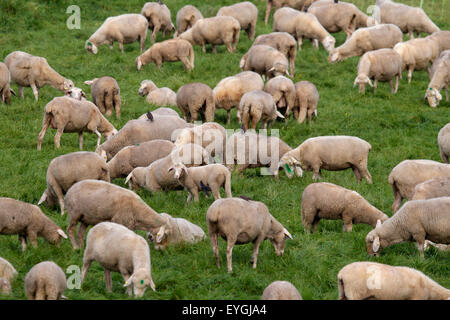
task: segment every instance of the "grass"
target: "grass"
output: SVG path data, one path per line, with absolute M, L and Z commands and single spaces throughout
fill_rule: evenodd
M 371 227 L 357 224 L 352 233 L 343 233 L 340 221 L 321 221 L 317 233 L 308 236 L 302 227 L 300 213 L 302 191 L 312 180 L 310 171 L 301 179 L 288 179 L 283 173 L 278 181 L 268 176 L 260 176 L 258 170 L 246 170 L 243 180 L 236 173 L 232 179 L 233 195 L 244 194 L 265 203 L 273 215 L 293 234 L 294 240 L 288 240 L 284 256 L 278 258 L 268 240 L 261 245 L 257 269 L 253 270 L 250 263 L 252 245 L 236 246 L 233 252 L 233 274 L 226 273 L 225 241 L 219 240 L 222 268 L 216 268 L 209 239 L 193 246 L 174 246 L 163 252 L 152 251 L 152 275 L 158 291 L 147 290 L 144 299 L 259 299 L 265 287 L 274 280 L 289 280 L 298 288 L 304 299 L 337 299 L 337 274 L 342 267 L 352 262 L 369 260 L 394 265 L 408 266 L 420 270 L 445 287 L 450 287 L 449 254 L 430 249 L 421 260 L 413 242 L 388 247 L 379 258 L 367 257 L 364 240 Z M 274 125 L 283 140 L 294 148 L 307 138 L 322 135 L 354 135 L 372 143 L 368 166 L 373 178 L 373 185 L 357 184 L 351 170 L 336 172 L 324 172 L 324 180 L 355 190 L 382 211 L 390 215 L 393 196 L 387 179 L 392 168 L 404 159 L 429 159 L 440 161 L 436 134 L 450 119 L 450 103 L 444 101 L 434 110 L 422 100 L 429 80 L 425 71 L 415 72 L 410 86 L 404 76 L 397 95 L 390 94 L 388 83 L 380 83 L 376 95 L 369 89 L 363 97 L 352 87 L 359 58 L 354 57 L 334 65 L 328 64 L 325 49 L 314 50 L 306 40 L 297 58 L 295 81 L 310 80 L 318 87 L 320 95 L 317 118 L 311 123 L 298 125 L 292 118 L 287 125 L 281 121 Z M 224 46 L 218 46 L 218 54 L 202 53 L 200 47 L 195 47 L 195 70 L 186 73 L 181 62 L 164 64 L 160 72 L 151 64 L 137 72 L 134 61 L 139 52 L 138 43 L 125 46 L 125 53 L 121 54 L 116 43 L 112 52 L 107 46 L 100 47 L 98 55 L 89 55 L 84 48 L 84 42 L 108 16 L 140 11 L 145 1 L 133 0 L 104 2 L 56 0 L 50 1 L 1 0 L 0 8 L 0 60 L 15 49 L 46 57 L 53 68 L 90 94 L 90 88 L 82 83 L 92 78 L 107 75 L 115 77 L 120 85 L 123 103 L 121 119 L 109 118 L 117 128 L 147 111 L 150 107 L 137 93 L 140 81 L 151 78 L 160 88 L 166 86 L 176 90 L 186 83 L 200 81 L 213 87 L 223 78 L 240 72 L 239 60 L 252 44 L 243 31 L 236 53 L 229 54 Z M 60 149 L 55 151 L 53 142 L 54 130 L 48 130 L 40 152 L 36 150 L 37 137 L 41 128 L 44 105 L 61 93 L 48 86 L 41 89 L 39 102 L 35 102 L 30 88 L 25 88 L 25 100 L 13 97 L 11 106 L 0 105 L 0 195 L 36 204 L 46 187 L 46 168 L 54 157 L 78 150 L 77 134 L 63 134 Z M 53 260 L 65 270 L 71 265 L 82 266 L 82 251 L 73 251 L 69 241 L 64 241 L 59 248 L 40 239 L 37 250 L 31 247 L 23 254 L 17 236 L 0 236 L 0 255 L 10 261 L 20 273 L 13 285 L 13 295 L 1 299 L 24 299 L 23 279 L 33 265 L 45 260 Z M 186 218 L 206 229 L 205 214 L 212 200 L 201 196 L 199 203 L 185 205 L 186 191 L 153 193 L 138 191 L 139 195 L 155 210 Z M 119 273 L 113 273 L 113 293 L 106 293 L 102 268 L 94 262 L 81 290 L 67 290 L 65 295 L 72 299 L 128 299 Z M 425 1 L 424 9 L 441 29 L 449 29 L 449 1 Z M 81 30 L 66 29 L 66 8 L 73 4 L 81 7 Z M 208 1 L 190 0 L 207 17 L 214 15 L 221 6 L 230 4 L 235 1 Z M 271 32 L 271 19 L 268 26 L 264 26 L 265 1 L 254 1 L 259 9 L 257 35 Z M 63 228 L 67 228 L 67 216 L 61 217 L 58 211 L 42 206 L 42 210 Z M 173 18 L 186 1 L 166 0 Z M 85 150 L 94 151 L 96 142 L 95 135 L 85 133 Z M 216 114 L 216 121 L 225 125 L 226 113 L 220 109 Z M 373 1 L 352 1 L 364 11 Z M 344 42 L 345 34 L 335 34 L 338 46 Z M 230 128 L 239 128 L 234 112 Z M 402 2 L 418 6 L 420 0 Z M 113 181 L 124 187 L 124 178 Z M 159 34 L 157 41 L 164 40 Z

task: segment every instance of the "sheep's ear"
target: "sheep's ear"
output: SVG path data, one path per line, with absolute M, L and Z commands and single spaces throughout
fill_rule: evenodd
M 40 205 L 45 201 L 47 200 L 48 194 L 47 196 L 47 191 L 45 191 L 41 197 L 37 205 L 39 206 Z
M 380 241 L 378 235 L 374 240 L 372 246 L 373 252 L 376 253 L 377 253 L 380 247 Z
M 10 90 L 11 94 L 14 94 L 12 95 L 17 96 L 13 89 L 11 87 Z
M 376 228 L 380 227 L 382 224 L 382 222 L 379 218 L 377 221 Z
M 355 88 L 358 83 L 358 77 L 356 77 L 354 81 L 353 88 Z
M 93 80 L 90 80 L 83 82 L 87 85 L 91 86 L 93 84 Z
M 129 184 L 128 183 L 132 177 L 133 174 L 131 172 L 127 177 L 125 181 L 125 184 Z
M 374 86 L 373 83 L 370 78 L 367 78 L 368 80 L 369 85 L 372 87 Z
M 272 67 L 272 68 L 267 71 L 270 72 L 275 71 L 275 67 Z
M 62 229 L 58 229 L 57 232 L 59 235 L 65 239 L 68 239 L 68 237 L 64 232 Z
M 285 236 L 291 239 L 292 241 L 293 239 L 292 235 L 288 232 L 288 230 L 284 228 L 283 231 Z
M 437 89 L 434 89 L 435 95 L 436 93 L 436 97 L 438 100 L 442 100 L 442 96 Z
M 165 234 L 165 226 L 163 225 L 158 232 L 156 238 L 156 243 L 161 243 L 161 241 L 162 241 Z
M 288 70 L 285 71 L 287 72 L 285 72 L 288 77 L 292 77 L 291 76 Z
M 128 287 L 128 286 L 132 285 L 133 277 L 133 275 L 125 282 L 124 287 Z
M 170 168 L 169 167 L 167 172 L 172 172 L 170 171 L 174 170 L 174 168 L 172 165 Z
M 277 117 L 282 118 L 284 119 L 285 117 L 278 111 L 276 111 L 276 113 Z
M 186 166 L 183 166 L 182 169 L 185 173 L 187 175 L 188 175 L 188 171 Z
M 107 160 L 107 155 L 105 150 L 102 150 L 100 156 L 104 159 L 105 159 L 106 162 Z

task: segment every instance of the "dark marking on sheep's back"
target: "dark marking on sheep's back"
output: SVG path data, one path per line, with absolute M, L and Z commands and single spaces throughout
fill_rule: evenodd
M 154 118 L 151 112 L 149 110 L 146 115 L 147 116 L 147 120 L 151 121 L 152 123 L 154 120 Z
M 252 201 L 252 199 L 246 196 L 242 195 L 240 195 L 239 198 L 240 198 L 247 201 Z

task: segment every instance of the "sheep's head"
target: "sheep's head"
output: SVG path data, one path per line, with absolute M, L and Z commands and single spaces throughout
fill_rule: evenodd
M 334 49 L 335 43 L 336 42 L 335 38 L 331 36 L 327 36 L 322 42 L 322 44 L 327 51 L 330 52 Z
M 181 163 L 176 163 L 171 166 L 168 170 L 169 173 L 173 172 L 174 176 L 174 178 L 178 180 L 183 174 L 183 172 L 186 176 L 188 173 L 187 167 L 182 163 L 180 162 Z
M 82 89 L 75 87 L 72 88 L 65 92 L 65 96 L 67 96 L 81 101 L 82 100 L 87 100 L 86 94 L 84 93 Z
M 60 243 L 62 239 L 62 238 L 67 239 L 68 239 L 68 237 L 62 229 L 52 221 L 49 219 L 45 222 L 47 226 L 43 228 L 40 235 L 41 235 L 50 243 L 55 245 Z
M 145 292 L 147 287 L 149 287 L 154 291 L 156 291 L 154 282 L 153 281 L 151 275 L 148 271 L 148 270 L 144 268 L 140 268 L 133 273 L 129 279 L 125 282 L 124 287 L 128 287 L 131 286 L 133 287 L 134 295 L 138 298 L 143 296 Z
M 301 167 L 301 163 L 294 157 L 288 153 L 287 153 L 281 157 L 279 164 L 279 168 L 283 168 L 285 171 L 288 178 L 292 178 L 294 176 L 294 172 L 298 177 L 302 177 L 303 171 Z
M 73 81 L 68 79 L 65 79 L 61 85 L 60 85 L 59 89 L 64 92 L 66 93 L 66 92 L 75 87 Z
M 288 69 L 288 64 L 283 62 L 276 62 L 271 69 L 269 69 L 267 73 L 272 75 L 274 77 L 278 76 L 282 76 L 286 75 L 290 77 L 290 75 Z
M 353 87 L 354 87 L 358 84 L 360 93 L 363 94 L 365 93 L 365 87 L 367 83 L 372 87 L 373 87 L 373 84 L 370 78 L 366 75 L 358 75 L 355 79 Z
M 433 88 L 428 88 L 428 90 L 427 90 L 424 98 L 427 99 L 430 106 L 431 107 L 437 107 L 437 106 L 442 99 L 442 96 L 437 89 Z
M 91 42 L 92 41 L 87 40 L 85 44 L 85 49 L 90 53 L 96 54 L 98 53 L 98 49 L 96 45 Z
M 274 234 L 270 237 L 269 238 L 272 244 L 273 245 L 277 256 L 282 256 L 284 253 L 286 237 L 287 238 L 293 239 L 292 235 L 289 233 L 287 229 L 283 228 L 282 230 Z
M 140 85 L 140 87 L 138 91 L 138 94 L 142 96 L 146 96 L 147 95 L 154 90 L 158 88 L 157 87 L 152 80 L 143 80 Z
M 340 53 L 335 49 L 334 49 L 329 53 L 328 62 L 333 63 L 339 62 L 342 59 Z
M 114 128 L 113 130 L 105 132 L 104 133 L 105 140 L 108 140 L 118 133 L 118 130 Z
M 378 220 L 375 229 L 369 232 L 366 237 L 366 249 L 368 254 L 371 255 L 379 257 L 382 248 L 380 239 L 377 228 L 379 228 L 382 224 L 381 220 Z

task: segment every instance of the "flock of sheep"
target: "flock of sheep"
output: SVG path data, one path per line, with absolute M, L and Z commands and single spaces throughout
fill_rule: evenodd
M 105 77 L 84 82 L 92 88 L 92 102 L 87 101 L 85 93 L 50 67 L 45 58 L 18 51 L 10 53 L 0 65 L 0 89 L 2 101 L 10 103 L 10 80 L 17 84 L 23 99 L 23 87 L 31 87 L 37 101 L 41 87 L 49 85 L 65 93 L 63 97 L 56 97 L 45 106 L 42 130 L 39 134 L 37 149 L 41 151 L 44 135 L 49 127 L 56 129 L 55 147 L 59 149 L 62 132 L 76 132 L 79 136 L 79 148 L 83 149 L 83 131 L 97 134 L 97 149 L 93 152 L 74 152 L 53 159 L 47 169 L 47 187 L 37 205 L 59 206 L 63 216 L 67 212 L 69 219 L 67 234 L 35 205 L 9 198 L 0 198 L 0 235 L 17 235 L 24 251 L 28 241 L 36 248 L 38 236 L 55 245 L 69 237 L 74 249 L 83 248 L 87 227 L 93 226 L 87 234 L 82 273 L 83 281 L 92 262 L 97 261 L 104 269 L 107 290 L 112 291 L 111 272 L 121 272 L 128 294 L 141 297 L 147 287 L 156 288 L 151 276 L 150 250 L 147 240 L 133 231 L 144 230 L 158 251 L 174 243 L 197 243 L 207 236 L 200 227 L 186 220 L 153 210 L 134 191 L 141 187 L 152 192 L 185 189 L 188 193 L 187 202 L 199 200 L 199 192 L 212 193 L 215 199 L 205 214 L 216 265 L 220 267 L 218 236 L 227 241 L 227 269 L 232 272 L 232 249 L 235 244 L 253 243 L 252 265 L 256 269 L 259 245 L 266 239 L 270 240 L 279 256 L 284 254 L 286 239 L 294 237 L 271 213 L 265 204 L 243 196 L 232 197 L 231 174 L 236 167 L 241 175 L 246 168 L 265 167 L 277 178 L 281 168 L 289 178 L 303 175 L 303 171 L 313 171 L 313 179 L 321 179 L 321 170 L 339 171 L 352 168 L 357 180 L 372 183 L 367 160 L 372 145 L 356 136 L 322 136 L 308 139 L 294 149 L 278 138 L 255 133 L 259 121 L 266 128 L 278 118 L 289 119 L 291 110 L 299 123 L 317 116 L 318 90 L 310 81 L 294 83 L 288 78 L 295 73 L 295 58 L 304 38 L 310 39 L 316 49 L 320 42 L 329 53 L 329 62 L 336 63 L 352 56 L 361 56 L 354 84 L 363 94 L 366 84 L 376 88 L 378 81 L 388 82 L 395 94 L 403 71 L 407 70 L 409 83 L 414 70 L 427 69 L 430 79 L 425 95 L 431 107 L 436 107 L 442 98 L 440 91 L 450 83 L 450 31 L 441 31 L 422 10 L 387 0 L 377 0 L 381 21 L 364 14 L 354 4 L 333 0 L 268 0 L 265 21 L 267 25 L 272 6 L 277 9 L 273 17 L 273 33 L 254 37 L 258 11 L 256 6 L 248 1 L 221 8 L 216 17 L 206 18 L 194 6 L 186 5 L 177 14 L 175 28 L 168 7 L 160 1 L 146 3 L 139 14 L 127 14 L 108 18 L 86 42 L 86 51 L 97 54 L 99 45 L 118 42 L 122 53 L 124 44 L 139 41 L 142 54 L 136 58 L 137 70 L 152 62 L 160 69 L 163 62 L 181 61 L 187 71 L 194 68 L 194 45 L 200 45 L 205 53 L 209 43 L 215 53 L 217 45 L 226 45 L 229 52 L 235 52 L 241 29 L 255 42 L 240 61 L 241 73 L 221 80 L 214 89 L 202 83 L 188 83 L 175 92 L 168 88 L 159 88 L 150 80 L 142 81 L 138 93 L 160 108 L 129 121 L 119 131 L 106 119 L 114 113 L 119 119 L 121 106 L 120 89 L 115 78 Z M 405 241 L 416 241 L 421 256 L 429 244 L 447 251 L 450 239 L 450 122 L 438 133 L 438 143 L 443 163 L 429 160 L 406 160 L 397 165 L 388 177 L 394 192 L 393 216 L 389 217 L 372 205 L 356 192 L 331 183 L 319 182 L 311 184 L 303 190 L 301 214 L 305 231 L 314 232 L 321 219 L 342 220 L 344 231 L 351 232 L 353 224 L 364 223 L 374 227 L 366 236 L 367 253 L 378 256 L 385 247 Z M 450 299 L 450 292 L 417 270 L 368 262 L 356 262 L 343 267 L 338 274 L 339 299 Z M 25 277 L 25 289 L 28 299 L 60 299 L 66 288 L 66 278 L 61 268 L 50 260 L 35 265 Z M 277 280 L 266 288 L 262 299 L 301 299 L 301 295 L 291 283 Z M 242 130 L 228 137 L 225 128 L 214 121 L 215 109 L 227 110 L 227 125 L 231 120 L 230 109 L 235 108 Z M 7 295 L 11 290 L 11 282 L 17 273 L 9 262 L 0 257 L 0 291 Z M 174 39 L 155 43 L 144 53 L 148 29 L 154 42 L 159 31 L 169 35 L 174 30 Z M 347 34 L 347 42 L 336 48 L 333 33 L 341 31 Z M 114 178 L 125 178 L 131 191 L 111 183 Z M 244 162 L 239 156 L 236 146 L 244 146 Z M 183 115 L 183 119 L 169 106 L 177 106 Z M 402 42 L 403 33 L 408 33 L 412 40 Z M 427 37 L 414 39 L 414 34 L 429 33 Z M 222 199 L 220 193 L 222 186 L 227 197 Z M 192 125 L 201 118 L 203 125 Z M 403 198 L 409 201 L 401 207 Z M 100 145 L 102 134 L 106 141 Z

